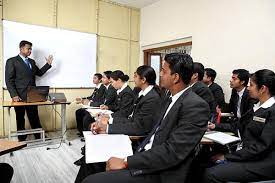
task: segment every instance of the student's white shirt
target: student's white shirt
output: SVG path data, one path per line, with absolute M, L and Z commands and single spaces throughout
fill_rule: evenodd
M 271 97 L 261 105 L 259 101 L 257 104 L 254 104 L 253 110 L 255 113 L 258 109 L 263 108 L 265 109 L 271 107 L 275 102 L 275 98 L 273 97 Z
M 242 97 L 246 88 L 245 87 L 239 92 L 237 92 L 237 93 L 239 97 L 239 99 L 237 105 L 237 117 L 240 118 L 241 117 L 241 113 L 240 109 L 241 107 L 241 103 Z
M 188 86 L 188 87 L 179 92 L 173 96 L 172 97 L 172 101 L 168 108 L 167 109 L 163 118 L 164 119 L 168 113 L 175 103 L 179 98 L 187 89 L 191 87 L 192 86 Z M 146 146 L 144 148 L 146 151 L 150 149 L 151 149 L 154 139 L 155 134 L 153 135 L 152 136 L 150 140 Z M 158 130 L 157 128 L 156 132 Z
M 125 89 L 128 85 L 127 83 L 124 83 L 122 87 L 121 88 L 117 90 L 117 95 L 119 95 L 119 93 Z

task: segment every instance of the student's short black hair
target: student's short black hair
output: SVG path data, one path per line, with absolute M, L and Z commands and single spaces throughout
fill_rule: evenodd
M 236 74 L 237 76 L 240 80 L 240 81 L 244 81 L 243 87 L 244 86 L 246 87 L 248 83 L 249 79 L 250 76 L 249 71 L 248 71 L 244 69 L 235 69 L 237 70 L 233 70 L 232 74 Z
M 193 73 L 198 73 L 198 80 L 201 81 L 203 80 L 204 74 L 204 68 L 203 64 L 202 64 L 198 62 L 194 62 Z
M 269 90 L 270 95 L 273 96 L 275 95 L 275 73 L 273 71 L 266 69 L 262 69 L 264 70 L 259 70 L 252 74 L 251 79 L 256 84 L 258 89 L 260 89 L 263 85 L 267 87 Z
M 21 48 L 25 46 L 25 45 L 29 45 L 32 46 L 32 43 L 28 41 L 24 40 L 22 40 L 19 44 L 19 48 Z
M 112 71 L 105 71 L 103 72 L 108 79 L 112 78 L 111 77 Z
M 96 76 L 100 81 L 102 78 L 102 74 L 100 73 L 95 73 L 94 76 Z
M 113 71 L 111 75 L 111 78 L 116 81 L 119 79 L 120 79 L 124 82 L 127 82 L 129 80 L 129 76 L 124 74 L 121 70 L 115 70 L 117 71 Z
M 169 53 L 171 54 L 167 54 L 164 59 L 169 65 L 170 71 L 171 69 L 171 74 L 178 73 L 181 79 L 185 85 L 188 85 L 190 82 L 191 78 L 193 74 L 193 60 L 191 56 L 187 54 L 183 53 Z
M 207 68 L 203 69 L 205 70 L 205 75 L 206 73 L 207 77 L 210 77 L 212 82 L 214 82 L 215 79 L 217 74 L 215 70 L 211 68 Z

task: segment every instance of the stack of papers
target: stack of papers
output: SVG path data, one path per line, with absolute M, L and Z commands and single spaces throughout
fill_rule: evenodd
M 215 142 L 219 143 L 223 145 L 224 145 L 234 142 L 240 141 L 241 139 L 235 136 L 232 136 L 228 134 L 222 132 L 212 131 L 211 132 L 207 132 L 203 137 L 214 141 Z
M 98 113 L 99 114 L 100 113 L 109 115 L 113 113 L 112 111 L 108 110 L 104 110 L 97 108 L 87 108 L 86 110 L 92 115 L 90 116 L 96 117 Z
M 131 141 L 127 135 L 111 134 L 105 134 L 93 135 L 91 131 L 86 131 L 88 132 L 83 132 L 85 140 L 86 145 L 85 147 L 86 159 L 86 163 L 106 162 L 107 161 L 112 157 L 123 158 L 133 155 L 132 147 L 131 145 Z

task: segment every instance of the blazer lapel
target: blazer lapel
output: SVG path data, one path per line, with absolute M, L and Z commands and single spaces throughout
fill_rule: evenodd
M 26 68 L 27 71 L 30 75 L 32 72 L 32 71 L 26 64 L 20 56 L 18 54 L 17 59 L 22 66 Z M 30 61 L 31 66 L 33 67 L 31 63 Z

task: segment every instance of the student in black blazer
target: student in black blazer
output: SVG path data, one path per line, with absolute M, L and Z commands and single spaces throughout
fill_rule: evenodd
M 114 112 L 111 116 L 114 117 L 127 117 L 131 114 L 134 102 L 135 96 L 131 88 L 128 86 L 127 81 L 129 80 L 129 76 L 124 74 L 122 71 L 118 70 L 114 71 L 113 71 L 111 75 L 111 81 L 112 85 L 116 90 L 117 88 L 117 96 L 116 101 L 112 104 L 101 105 L 100 108 L 103 109 L 110 110 Z
M 218 107 L 221 109 L 223 109 L 225 102 L 223 90 L 221 87 L 221 86 L 214 82 L 217 74 L 215 70 L 211 68 L 205 68 L 204 71 L 205 69 L 203 80 L 204 83 L 208 86 L 212 93 L 216 102 Z
M 156 78 L 156 74 L 153 68 L 145 65 L 138 67 L 134 75 L 135 86 L 142 89 L 139 93 L 139 97 L 135 101 L 132 113 L 126 118 L 126 117 L 103 118 L 99 121 L 100 125 L 100 133 L 118 134 L 135 135 L 147 135 L 152 129 L 154 125 L 157 114 L 158 116 L 161 103 L 161 96 L 159 87 L 155 85 Z M 97 123 L 93 124 L 97 126 Z
M 247 89 L 247 85 L 249 80 L 250 75 L 248 71 L 244 69 L 237 69 L 232 72 L 232 77 L 230 81 L 230 86 L 232 90 L 230 101 L 227 107 L 224 112 L 228 112 L 233 113 L 234 117 L 230 119 L 228 123 L 213 124 L 208 125 L 209 129 L 213 130 L 222 131 L 227 131 L 235 133 L 235 135 L 239 136 L 242 134 L 238 134 L 238 121 L 241 117 L 245 113 L 250 110 L 257 101 L 256 99 L 250 97 Z
M 170 91 L 172 95 L 167 102 L 160 114 L 160 117 L 153 129 L 140 146 L 137 151 L 133 156 L 129 156 L 124 159 L 113 157 L 108 160 L 106 170 L 108 171 L 88 176 L 82 183 L 93 182 L 125 183 L 132 182 L 156 183 L 163 182 L 176 183 L 180 182 L 184 183 L 191 163 L 193 159 L 195 147 L 198 145 L 206 129 L 207 122 L 209 117 L 209 108 L 206 102 L 192 92 L 188 86 L 192 73 L 193 62 L 191 57 L 187 54 L 173 53 L 165 56 L 161 72 L 161 82 L 163 86 Z
M 91 96 L 84 98 L 80 98 L 76 99 L 78 103 L 83 103 L 81 104 L 89 105 L 94 107 L 98 107 L 102 104 L 107 103 L 112 103 L 114 102 L 116 97 L 116 93 L 115 89 L 111 86 L 110 79 L 111 71 L 105 71 L 102 76 L 99 72 L 95 74 L 94 73 L 93 82 L 96 86 Z M 92 118 L 88 111 L 87 112 L 85 108 L 81 108 L 76 111 L 76 116 L 77 128 L 81 134 L 78 135 L 83 136 L 82 134 L 83 130 L 87 130 L 87 128 L 84 122 L 84 121 L 88 120 L 88 121 L 92 120 Z
M 30 86 L 36 86 L 35 79 L 36 76 L 41 76 L 47 72 L 51 67 L 53 59 L 52 54 L 46 59 L 46 63 L 40 70 L 37 66 L 34 60 L 29 57 L 32 51 L 32 43 L 27 41 L 22 40 L 19 45 L 20 50 L 20 54 L 7 60 L 5 68 L 5 79 L 6 85 L 12 99 L 12 101 L 17 102 L 22 101 L 26 101 L 27 97 L 27 88 Z M 42 128 L 40 123 L 40 119 L 39 119 L 37 106 L 22 106 L 18 107 L 14 107 L 16 115 L 17 130 L 25 130 L 25 121 L 24 117 L 26 112 L 29 119 L 30 124 L 32 128 Z M 27 136 L 25 135 L 18 136 L 19 141 L 25 140 Z M 35 134 L 35 138 L 40 138 L 40 134 Z
M 98 73 L 95 73 L 93 77 L 93 84 L 97 85 L 96 86 L 93 92 L 90 96 L 83 98 L 80 97 L 76 98 L 76 100 L 77 104 L 81 104 L 86 105 L 97 107 L 104 102 L 104 93 L 106 89 L 106 88 L 102 82 L 102 74 Z M 77 112 L 75 113 L 76 117 L 77 128 L 80 133 L 79 134 L 80 136 L 84 136 L 82 135 L 83 127 L 83 118 L 86 114 L 90 114 L 84 109 L 86 108 L 81 108 L 75 111 Z
M 139 95 L 135 102 L 133 112 L 127 117 L 116 117 L 112 118 L 106 117 L 101 118 L 101 120 L 93 123 L 91 127 L 97 129 L 95 133 L 99 133 L 103 134 L 107 133 L 112 134 L 139 135 L 148 135 L 152 129 L 155 124 L 157 116 L 158 116 L 161 103 L 160 90 L 155 84 L 156 78 L 156 74 L 153 68 L 145 65 L 138 67 L 134 75 L 135 86 L 141 88 L 141 90 L 138 95 Z M 77 178 L 77 182 L 79 182 L 84 178 L 93 173 L 94 173 L 94 167 L 104 169 L 106 165 L 105 163 L 95 165 L 93 164 L 87 164 L 83 161 L 84 159 L 83 157 L 81 160 L 81 166 Z M 133 149 L 137 147 L 139 143 L 133 142 L 132 145 Z
M 216 108 L 217 104 L 216 103 L 213 95 L 209 88 L 202 82 L 202 80 L 204 76 L 204 67 L 201 63 L 195 62 L 194 63 L 193 74 L 191 79 L 190 84 L 192 88 L 192 91 L 195 93 L 207 102 L 210 108 L 211 114 L 210 121 L 215 121 L 216 115 Z
M 242 148 L 234 152 L 225 155 L 219 154 L 212 159 L 215 161 L 219 160 L 220 164 L 206 170 L 203 182 L 207 183 L 214 182 L 218 183 L 227 182 L 250 182 L 270 180 L 275 179 L 274 168 L 275 170 L 275 163 L 274 159 L 275 155 L 275 112 L 275 101 L 274 97 L 275 93 L 275 72 L 266 69 L 257 71 L 253 74 L 250 81 L 250 85 L 248 88 L 250 96 L 260 101 L 250 110 L 240 118 L 240 125 L 243 126 L 242 130 L 244 131 L 242 137 Z
M 103 73 L 102 82 L 106 88 L 106 89 L 104 93 L 104 102 L 102 103 L 98 103 L 97 107 L 103 104 L 107 105 L 111 105 L 115 103 L 117 97 L 117 93 L 115 88 L 112 86 L 111 81 L 111 77 L 112 71 L 106 71 Z M 93 117 L 90 114 L 90 113 L 85 110 L 85 114 L 84 114 L 82 122 L 83 128 L 85 130 L 89 130 L 90 124 L 95 121 Z

